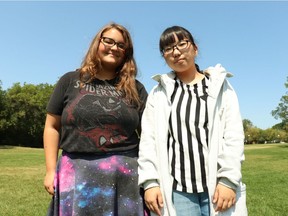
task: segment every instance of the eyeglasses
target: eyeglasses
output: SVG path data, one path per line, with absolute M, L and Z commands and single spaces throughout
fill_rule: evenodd
M 125 51 L 126 47 L 126 45 L 125 44 L 121 42 L 117 42 L 113 39 L 108 37 L 101 37 L 101 42 L 106 46 L 112 48 L 115 44 L 117 47 L 118 48 L 123 51 Z
M 177 43 L 177 44 L 173 46 L 169 46 L 165 47 L 162 51 L 163 54 L 169 54 L 173 53 L 175 48 L 179 50 L 177 51 L 181 51 L 187 48 L 188 46 L 189 41 L 187 40 L 181 40 L 181 41 Z

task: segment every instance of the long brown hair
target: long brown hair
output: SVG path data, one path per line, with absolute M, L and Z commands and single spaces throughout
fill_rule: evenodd
M 125 97 L 131 102 L 133 102 L 139 105 L 140 101 L 138 93 L 136 86 L 136 82 L 135 80 L 137 73 L 137 66 L 133 54 L 133 47 L 132 40 L 130 34 L 127 29 L 123 26 L 115 23 L 110 23 L 103 27 L 96 35 L 92 41 L 84 59 L 83 59 L 80 70 L 80 81 L 84 84 L 91 83 L 96 77 L 98 71 L 102 70 L 101 60 L 98 55 L 98 49 L 101 37 L 102 37 L 103 33 L 113 28 L 119 31 L 122 35 L 124 39 L 126 47 L 125 52 L 125 56 L 122 63 L 116 70 L 118 81 L 116 85 L 117 90 L 121 90 L 125 93 Z

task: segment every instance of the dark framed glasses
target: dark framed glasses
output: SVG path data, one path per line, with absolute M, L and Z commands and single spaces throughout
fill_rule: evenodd
M 101 37 L 100 41 L 106 46 L 110 48 L 112 48 L 115 44 L 117 47 L 117 48 L 123 51 L 125 51 L 126 47 L 126 45 L 125 44 L 121 42 L 117 42 L 113 39 L 108 37 Z
M 162 51 L 162 53 L 168 55 L 166 54 L 170 54 L 174 52 L 174 49 L 178 49 L 178 51 L 181 51 L 187 48 L 189 44 L 189 41 L 187 40 L 181 40 L 181 41 L 177 43 L 177 44 L 173 46 L 169 46 L 165 47 Z

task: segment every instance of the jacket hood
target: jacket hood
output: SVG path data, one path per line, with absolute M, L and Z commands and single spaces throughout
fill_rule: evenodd
M 213 66 L 206 68 L 208 69 L 203 70 L 203 73 L 209 77 L 210 82 L 209 89 L 208 93 L 211 97 L 216 98 L 226 77 L 228 78 L 233 76 L 233 74 L 227 71 L 226 70 L 221 64 L 216 64 L 213 68 Z M 152 75 L 152 79 L 156 81 L 167 91 L 168 95 L 171 95 L 172 93 L 175 81 L 174 79 L 176 75 L 174 71 L 172 71 L 166 74 L 157 74 L 153 76 Z

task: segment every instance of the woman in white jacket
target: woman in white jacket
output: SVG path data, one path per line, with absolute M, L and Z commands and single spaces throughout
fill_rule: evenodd
M 159 82 L 150 92 L 142 118 L 142 129 L 139 154 L 139 185 L 143 186 L 145 192 L 144 196 L 146 205 L 150 210 L 152 215 L 183 216 L 212 216 L 216 215 L 247 216 L 246 201 L 246 186 L 242 183 L 241 164 L 244 159 L 243 127 L 236 93 L 225 77 L 232 76 L 219 64 L 201 72 L 195 61 L 198 49 L 190 32 L 181 26 L 172 26 L 163 32 L 160 39 L 160 50 L 167 64 L 173 71 L 163 75 L 157 75 L 152 78 Z

